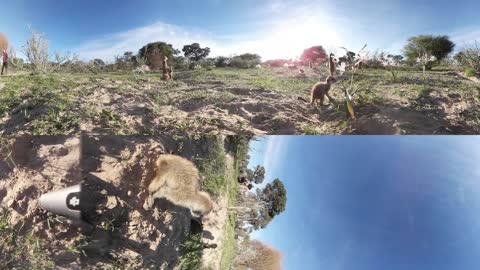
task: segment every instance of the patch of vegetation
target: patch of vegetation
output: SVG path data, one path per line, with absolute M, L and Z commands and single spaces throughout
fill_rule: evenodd
M 61 108 L 56 108 L 50 110 L 47 114 L 43 115 L 39 118 L 32 121 L 33 130 L 31 131 L 35 135 L 60 135 L 67 134 L 71 133 L 79 127 L 80 120 L 79 116 L 72 113 Z
M 302 130 L 305 135 L 320 135 L 320 133 L 315 126 L 308 124 L 302 126 Z
M 115 111 L 109 110 L 105 110 L 105 109 L 101 111 L 100 116 L 101 120 L 108 126 L 117 129 L 121 129 L 123 125 L 120 116 Z
M 177 269 L 184 270 L 201 269 L 202 259 L 201 261 L 202 251 L 202 234 L 187 234 L 185 241 L 181 244 L 180 249 L 181 255 L 178 259 Z
M 474 69 L 470 68 L 466 68 L 468 69 L 465 69 L 465 75 L 468 77 L 476 77 L 477 73 Z
M 231 214 L 232 215 L 229 215 L 228 221 L 225 228 L 224 242 L 223 244 L 222 255 L 220 263 L 220 269 L 230 269 L 230 268 L 233 264 L 236 252 L 236 248 L 235 229 L 236 220 L 235 216 Z
M 227 178 L 225 177 L 226 165 L 226 158 L 224 149 L 222 139 L 221 137 L 217 137 L 214 142 L 211 149 L 207 155 L 204 158 L 196 160 L 197 165 L 202 173 L 205 177 L 205 179 L 202 184 L 204 190 L 217 197 L 220 193 L 225 191 Z
M 21 235 L 18 229 L 13 227 L 9 222 L 10 215 L 8 213 L 7 209 L 2 208 L 0 213 L 0 262 L 2 262 L 1 267 L 5 267 L 5 269 L 53 269 L 54 265 L 53 261 L 50 260 L 46 252 L 48 245 L 43 239 L 37 236 L 31 230 L 24 235 Z
M 0 136 L 0 158 L 5 161 L 8 162 L 6 163 L 13 166 L 17 166 L 16 165 L 13 159 L 13 148 L 12 144 L 7 140 L 9 139 Z

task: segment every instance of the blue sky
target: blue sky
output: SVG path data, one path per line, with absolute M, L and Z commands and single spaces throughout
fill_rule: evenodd
M 448 1 L 444 0 L 367 0 L 363 1 L 349 0 L 340 1 L 284 0 L 244 0 L 240 1 L 226 0 L 210 0 L 200 1 L 190 0 L 158 1 L 154 0 L 122 1 L 104 0 L 100 1 L 86 0 L 55 1 L 51 0 L 18 0 L 12 1 L 0 0 L 0 31 L 7 33 L 18 52 L 29 36 L 28 25 L 38 31 L 46 33 L 53 51 L 73 51 L 85 59 L 101 58 L 108 60 L 128 50 L 136 51 L 146 43 L 159 40 L 171 42 L 177 49 L 188 43 L 197 42 L 212 49 L 212 56 L 237 54 L 247 52 L 259 53 L 266 59 L 298 56 L 305 47 L 319 44 L 335 52 L 341 45 L 358 51 L 366 42 L 372 50 L 379 48 L 395 53 L 400 51 L 408 37 L 426 33 L 450 35 L 455 42 L 460 45 L 480 39 L 480 26 L 478 22 L 478 12 L 480 4 L 477 0 Z
M 274 219 L 266 229 L 256 232 L 253 236 L 279 249 L 284 255 L 284 269 L 356 269 L 360 270 L 403 269 L 419 270 L 426 269 L 477 269 L 480 264 L 480 195 L 480 137 L 444 136 L 439 137 L 425 136 L 396 137 L 392 136 L 355 136 L 351 137 L 319 136 L 272 136 L 251 144 L 251 165 L 265 164 L 268 182 L 277 177 L 283 181 L 287 189 L 287 204 L 286 211 Z

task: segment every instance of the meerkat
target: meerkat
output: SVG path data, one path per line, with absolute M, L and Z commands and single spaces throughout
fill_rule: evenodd
M 173 79 L 173 68 L 171 67 L 169 67 L 167 62 L 168 58 L 167 56 L 164 56 L 163 61 L 163 66 L 162 71 L 163 69 L 163 80 L 168 80 Z
M 335 56 L 332 52 L 329 56 L 329 60 L 328 64 L 329 68 L 329 72 L 330 76 L 334 76 L 335 74 L 335 68 L 336 70 L 335 63 Z
M 154 178 L 147 188 L 149 192 L 154 198 L 164 198 L 177 205 L 190 209 L 193 217 L 202 217 L 210 212 L 213 208 L 213 202 L 208 193 L 200 191 L 200 178 L 198 170 L 192 162 L 179 156 L 168 154 L 160 156 L 156 162 L 156 173 Z
M 335 68 L 335 56 L 332 52 L 329 56 L 329 75 L 326 79 L 325 82 L 319 82 L 315 84 L 312 88 L 311 93 L 311 98 L 310 102 L 313 106 L 316 100 L 320 100 L 320 105 L 323 106 L 324 101 L 324 97 L 327 96 L 330 102 L 332 100 L 331 96 L 328 93 L 331 87 L 331 85 L 337 81 L 335 77 L 334 78 Z
M 336 82 L 336 78 L 332 76 L 328 76 L 325 81 L 326 82 L 319 82 L 315 84 L 312 88 L 311 93 L 311 98 L 310 102 L 313 106 L 316 100 L 320 100 L 320 104 L 322 107 L 324 102 L 324 98 L 326 95 L 331 102 L 332 98 L 328 93 L 330 89 L 332 84 Z

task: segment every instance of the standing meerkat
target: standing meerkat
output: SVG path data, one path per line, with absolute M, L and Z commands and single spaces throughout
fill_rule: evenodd
M 177 205 L 188 208 L 194 217 L 200 217 L 209 213 L 213 208 L 213 202 L 207 192 L 200 191 L 200 178 L 198 170 L 192 162 L 179 156 L 169 154 L 167 155 L 161 155 L 156 162 L 156 173 L 154 178 L 148 188 L 150 194 L 155 198 L 164 198 Z
M 168 61 L 168 57 L 166 56 L 165 55 L 162 62 L 163 68 L 163 80 L 168 80 L 173 79 L 173 68 L 168 66 L 167 59 Z
M 334 76 L 336 66 L 335 65 L 335 56 L 332 52 L 329 56 L 329 75 L 326 79 L 325 82 L 319 82 L 315 84 L 312 88 L 311 93 L 311 98 L 310 103 L 313 104 L 318 100 L 320 100 L 320 104 L 322 107 L 324 102 L 324 98 L 326 95 L 331 102 L 332 98 L 328 93 L 333 83 L 337 82 L 336 78 Z

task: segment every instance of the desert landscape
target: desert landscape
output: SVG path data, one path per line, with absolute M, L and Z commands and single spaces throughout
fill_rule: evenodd
M 240 69 L 221 68 L 179 72 L 173 81 L 162 81 L 157 73 L 136 75 L 125 73 L 112 73 L 95 75 L 63 74 L 41 75 L 10 75 L 2 79 L 0 95 L 2 102 L 0 125 L 2 135 L 27 133 L 36 135 L 57 134 L 78 134 L 83 131 L 99 134 L 186 134 L 190 135 L 215 134 L 229 135 L 238 134 L 250 135 L 271 134 L 477 134 L 479 130 L 479 99 L 480 84 L 465 77 L 454 70 L 435 70 L 427 72 L 425 81 L 421 72 L 413 70 L 399 71 L 397 82 L 391 82 L 391 76 L 384 70 L 362 70 L 357 73 L 358 82 L 370 88 L 358 97 L 356 108 L 357 120 L 350 119 L 342 109 L 343 104 L 319 108 L 297 98 L 309 99 L 309 89 L 322 75 L 307 71 L 307 78 L 299 79 L 295 77 L 296 72 L 284 67 L 268 68 Z M 344 94 L 335 85 L 332 90 L 333 98 L 340 100 Z
M 249 53 L 234 56 L 209 58 L 210 49 L 197 43 L 183 46 L 184 55 L 166 42 L 153 42 L 142 47 L 137 54 L 128 52 L 116 57 L 114 63 L 98 59 L 83 61 L 74 55 L 55 55 L 55 62 L 46 58 L 41 62 L 34 57 L 27 62 L 16 56 L 12 48 L 11 72 L 1 77 L 0 85 L 0 134 L 66 135 L 78 133 L 132 135 L 169 135 L 182 134 L 190 136 L 208 135 L 319 134 L 479 134 L 480 112 L 479 105 L 480 87 L 478 76 L 480 62 L 476 45 L 467 46 L 453 55 L 454 44 L 445 36 L 420 35 L 407 40 L 404 51 L 406 56 L 389 54 L 380 50 L 367 50 L 366 45 L 356 53 L 343 47 L 329 52 L 321 46 L 306 48 L 299 58 L 262 61 L 260 55 Z M 309 103 L 312 87 L 318 82 L 322 82 L 331 74 L 337 81 L 331 85 L 330 93 L 333 100 L 323 105 Z M 30 42 L 42 44 L 47 42 L 43 34 L 33 32 Z M 422 49 L 430 46 L 437 43 L 443 49 Z

